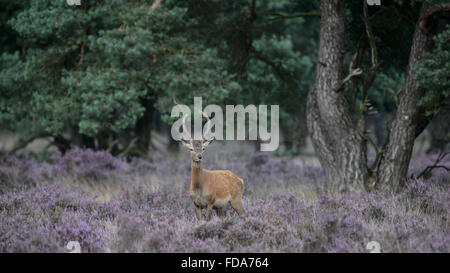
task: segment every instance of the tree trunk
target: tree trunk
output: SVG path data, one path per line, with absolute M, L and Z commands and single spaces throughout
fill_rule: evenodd
M 54 143 L 55 145 L 62 154 L 64 154 L 66 151 L 70 149 L 71 145 L 70 141 L 61 136 L 54 136 Z
M 321 15 L 319 33 L 318 60 L 312 85 L 308 95 L 307 108 L 307 118 L 308 128 L 315 151 L 325 171 L 327 181 L 341 191 L 356 190 L 363 190 L 363 183 L 367 177 L 366 155 L 363 138 L 359 132 L 359 128 L 353 122 L 349 114 L 343 92 L 339 90 L 343 79 L 342 75 L 345 37 L 345 13 L 343 0 L 321 0 L 320 5 Z M 363 119 L 360 124 L 365 124 Z
M 151 133 L 153 117 L 154 107 L 153 108 L 154 100 L 152 99 L 146 98 L 142 100 L 142 104 L 145 108 L 145 111 L 142 117 L 137 120 L 135 127 L 135 135 L 137 138 L 136 147 L 139 154 L 143 154 L 147 155 L 148 153 L 151 137 Z
M 96 149 L 95 148 L 95 141 L 93 138 L 86 135 L 82 134 L 79 133 L 79 127 L 75 125 L 69 125 L 70 138 L 72 143 L 76 146 L 82 148 Z
M 417 129 L 418 129 L 420 117 L 420 109 L 418 105 L 418 101 L 424 94 L 425 90 L 417 85 L 415 78 L 416 66 L 420 63 L 423 53 L 431 49 L 432 43 L 432 37 L 421 29 L 420 24 L 423 17 L 430 9 L 432 5 L 424 3 L 422 6 L 419 19 L 416 25 L 409 60 L 405 85 L 401 95 L 398 108 L 389 129 L 389 137 L 385 151 L 382 158 L 378 172 L 378 179 L 377 184 L 379 188 L 397 190 L 404 184 L 406 177 L 410 161 Z
M 109 147 L 111 139 L 110 135 L 111 134 L 104 130 L 99 132 L 96 138 L 97 142 L 97 146 L 96 149 L 99 150 L 103 150 L 107 151 Z

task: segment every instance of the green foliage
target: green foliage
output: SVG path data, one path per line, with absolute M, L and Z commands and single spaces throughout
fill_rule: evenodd
M 30 101 L 28 99 L 32 94 L 32 87 L 31 82 L 25 80 L 24 73 L 25 65 L 23 61 L 21 60 L 18 52 L 13 54 L 3 53 L 0 57 L 0 123 L 4 129 L 5 128 L 15 130 L 28 131 L 24 133 L 30 133 L 33 131 L 30 127 L 30 121 L 26 121 L 22 118 L 30 111 L 31 107 Z
M 398 105 L 398 101 L 400 93 L 404 83 L 404 74 L 393 69 L 385 71 L 380 72 L 377 76 L 371 89 L 369 96 L 370 99 L 376 107 L 378 111 L 384 114 L 388 113 L 392 113 Z
M 368 14 L 370 18 L 370 22 L 377 46 L 382 69 L 389 69 L 393 67 L 399 70 L 404 70 L 408 62 L 410 49 L 413 36 L 415 23 L 421 6 L 409 1 L 405 2 L 397 0 L 395 4 L 385 5 L 383 7 L 373 6 L 368 6 Z M 362 19 L 363 1 L 346 1 L 347 13 L 347 32 L 349 37 L 347 47 L 350 52 L 355 52 L 358 42 L 361 38 L 366 36 L 365 27 Z M 367 50 L 366 54 L 371 54 Z
M 142 99 L 153 97 L 160 112 L 167 113 L 173 105 L 171 92 L 208 97 L 212 101 L 220 101 L 240 87 L 226 71 L 224 62 L 218 57 L 216 50 L 206 48 L 200 43 L 192 43 L 185 31 L 192 25 L 185 20 L 186 9 L 168 1 L 153 12 L 145 1 L 94 1 L 84 0 L 80 7 L 67 5 L 65 1 L 35 0 L 7 22 L 22 41 L 27 54 L 19 57 L 18 53 L 1 55 L 1 85 L 0 120 L 8 123 L 38 121 L 32 126 L 43 129 L 53 135 L 62 135 L 67 125 L 73 125 L 83 134 L 94 136 L 102 132 L 119 132 L 134 125 L 143 112 Z
M 0 122 L 3 128 L 34 134 L 46 132 L 54 136 L 62 136 L 69 128 L 94 138 L 106 134 L 110 136 L 133 131 L 139 118 L 143 116 L 150 101 L 166 122 L 173 122 L 169 117 L 174 95 L 179 103 L 193 105 L 193 96 L 201 96 L 204 104 L 280 104 L 280 128 L 289 154 L 297 154 L 307 132 L 305 113 L 306 100 L 316 61 L 319 16 L 310 16 L 318 11 L 318 1 L 298 1 L 200 0 L 184 1 L 166 0 L 153 11 L 149 8 L 152 1 L 129 0 L 113 0 L 109 1 L 81 0 L 81 6 L 70 6 L 64 1 L 38 0 L 8 2 L 0 0 L 4 9 L 0 14 L 0 29 L 2 33 L 0 63 Z M 381 64 L 366 97 L 382 116 L 389 115 L 395 108 L 395 97 L 402 85 L 405 68 L 408 60 L 413 32 L 421 1 L 396 1 L 382 7 L 370 6 L 368 10 Z M 424 56 L 424 63 L 418 70 L 419 83 L 429 90 L 420 104 L 433 114 L 448 97 L 448 30 L 436 38 L 436 50 Z M 357 50 L 357 45 L 367 33 L 361 16 L 363 1 L 346 1 L 346 29 L 347 53 L 344 71 L 347 71 L 349 59 Z M 357 89 L 354 101 L 361 106 L 367 102 L 362 99 L 363 82 L 369 79 L 371 66 L 369 42 L 364 41 L 361 67 L 365 73 L 353 79 Z
M 197 37 L 194 33 L 193 38 L 200 42 L 206 41 L 207 45 L 218 49 L 218 55 L 227 60 L 227 65 L 229 73 L 236 75 L 235 80 L 241 87 L 233 96 L 229 96 L 226 102 L 232 104 L 275 104 L 280 105 L 280 123 L 284 141 L 290 146 L 300 145 L 307 133 L 304 114 L 307 94 L 312 77 L 315 63 L 317 36 L 317 27 L 318 17 L 297 17 L 287 18 L 287 15 L 303 12 L 312 12 L 317 11 L 317 1 L 255 1 L 254 14 L 252 14 L 251 1 L 244 0 L 232 1 L 215 1 L 186 1 L 189 16 L 196 16 L 196 28 L 200 30 Z M 299 147 L 292 147 L 297 152 Z
M 426 89 L 426 94 L 419 100 L 419 105 L 425 109 L 425 114 L 429 116 L 437 113 L 444 107 L 449 107 L 448 101 L 450 90 L 450 27 L 448 24 L 444 31 L 443 31 L 434 37 L 434 41 L 435 45 L 433 51 L 424 53 L 424 54 L 422 63 L 417 67 L 416 75 L 419 85 Z
M 9 26 L 7 22 L 12 17 L 16 14 L 28 4 L 28 0 L 15 1 L 5 0 L 0 0 L 0 7 L 1 5 L 0 14 L 0 34 L 1 32 L 0 41 L 0 52 L 13 52 L 20 49 L 18 45 L 17 37 L 14 32 Z

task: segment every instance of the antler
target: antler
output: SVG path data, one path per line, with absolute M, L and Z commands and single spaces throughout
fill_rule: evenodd
M 202 111 L 201 110 L 202 115 L 207 119 L 207 121 L 205 125 L 207 126 L 205 131 L 204 136 L 206 136 L 210 133 L 211 127 L 211 121 L 208 115 Z M 214 137 L 212 137 L 208 139 L 204 139 L 203 147 L 205 147 L 209 145 L 214 139 Z

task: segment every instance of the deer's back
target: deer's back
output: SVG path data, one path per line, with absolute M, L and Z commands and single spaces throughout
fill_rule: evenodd
M 228 170 L 216 170 L 212 171 L 208 170 L 205 170 L 205 188 L 215 192 L 216 198 L 222 199 L 226 199 L 229 197 L 234 198 L 242 195 L 244 188 L 244 181 Z

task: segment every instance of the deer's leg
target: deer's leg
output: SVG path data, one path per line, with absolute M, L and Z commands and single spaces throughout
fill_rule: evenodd
M 206 214 L 205 216 L 207 221 L 209 221 L 211 217 L 211 214 L 213 206 L 212 204 L 208 204 L 206 210 Z
M 231 201 L 231 205 L 232 207 L 241 218 L 244 217 L 245 212 L 243 203 L 242 198 L 243 197 L 239 197 L 235 199 L 232 199 Z
M 201 221 L 202 219 L 202 215 L 201 208 L 199 206 L 195 205 L 195 213 L 198 220 Z
M 215 209 L 217 214 L 220 218 L 224 218 L 225 216 L 225 209 L 223 208 L 217 208 Z

